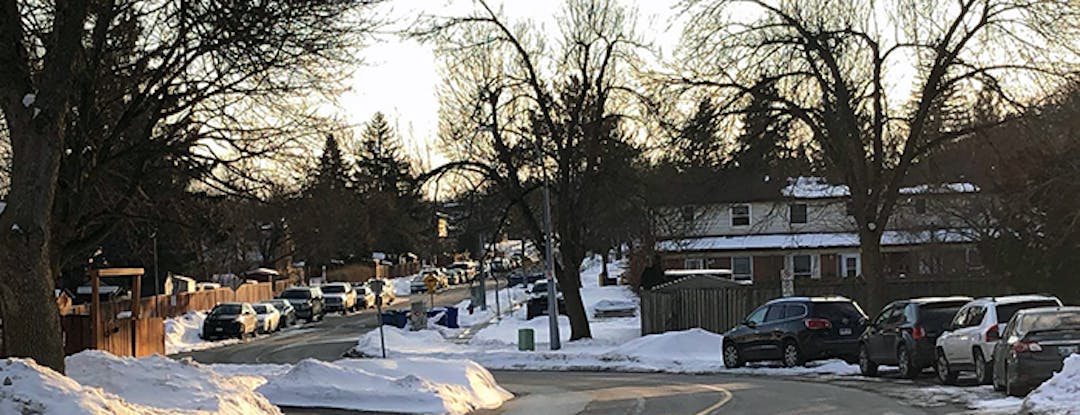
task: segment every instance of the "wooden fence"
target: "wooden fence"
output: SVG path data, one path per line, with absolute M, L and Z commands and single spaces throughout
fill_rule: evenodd
M 717 333 L 722 333 L 739 323 L 752 311 L 763 303 L 781 296 L 780 285 L 755 284 L 750 286 L 672 290 L 646 290 L 641 293 L 641 321 L 643 335 L 698 327 Z M 1013 294 L 1002 280 L 985 278 L 964 278 L 960 279 L 920 279 L 887 281 L 886 300 L 934 296 L 965 295 L 974 297 Z M 841 295 L 866 305 L 866 288 L 864 284 L 852 281 L 832 282 L 806 281 L 795 281 L 795 294 L 801 296 Z M 866 313 L 872 316 L 878 311 L 865 309 Z
M 182 315 L 190 311 L 208 310 L 218 303 L 227 302 L 258 302 L 271 299 L 290 285 L 288 281 L 275 281 L 272 289 L 270 283 L 243 284 L 235 290 L 227 287 L 209 290 L 171 295 L 160 295 L 142 298 L 140 304 L 141 316 L 146 317 L 166 318 Z M 107 316 L 131 310 L 130 300 L 122 300 L 114 303 L 102 302 L 103 315 Z M 70 307 L 68 314 L 89 314 L 89 307 L 86 303 Z
M 164 321 L 160 318 L 142 318 L 135 320 L 129 318 L 111 319 L 103 319 L 100 329 L 95 334 L 92 328 L 92 317 L 88 315 L 67 315 L 62 317 L 61 321 L 64 337 L 64 348 L 65 354 L 70 355 L 83 350 L 92 349 L 106 351 L 118 356 L 131 356 L 138 357 L 156 354 L 165 355 L 164 337 Z

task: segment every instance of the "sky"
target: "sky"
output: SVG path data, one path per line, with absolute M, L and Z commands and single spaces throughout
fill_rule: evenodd
M 438 102 L 437 91 L 442 82 L 434 46 L 388 34 L 361 51 L 365 64 L 356 68 L 347 92 L 340 97 L 334 112 L 352 124 L 361 125 L 369 120 L 375 112 L 384 112 L 402 137 L 406 151 L 425 167 L 435 167 L 447 161 L 437 148 Z M 669 55 L 677 43 L 681 30 L 672 19 L 678 14 L 672 7 L 678 2 L 669 0 L 650 0 L 637 2 L 639 32 L 664 55 Z M 391 30 L 404 29 L 420 15 L 457 16 L 469 14 L 476 7 L 472 0 L 397 0 L 380 6 L 379 12 L 393 22 Z M 529 19 L 553 37 L 557 34 L 555 17 L 563 4 L 563 0 L 491 0 L 491 6 L 497 9 L 501 7 L 512 22 Z

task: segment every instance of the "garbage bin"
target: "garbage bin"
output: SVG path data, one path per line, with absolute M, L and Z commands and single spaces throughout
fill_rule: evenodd
M 535 347 L 534 330 L 530 328 L 521 328 L 518 332 L 518 347 L 519 351 L 534 351 Z
M 447 306 L 445 309 L 445 316 L 444 325 L 449 328 L 459 328 L 458 319 L 458 308 L 451 306 Z

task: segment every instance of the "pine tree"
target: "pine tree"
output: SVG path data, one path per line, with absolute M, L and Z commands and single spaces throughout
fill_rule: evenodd
M 362 133 L 360 149 L 357 155 L 357 170 L 354 175 L 354 180 L 363 191 L 391 192 L 400 197 L 411 191 L 412 181 L 408 160 L 402 154 L 400 142 L 382 112 L 376 112 Z
M 720 139 L 719 113 L 711 99 L 707 97 L 700 100 L 694 113 L 674 139 L 673 145 L 677 149 L 672 155 L 674 159 L 673 162 L 683 170 L 696 170 L 717 168 L 722 154 L 722 143 Z
M 770 110 L 769 101 L 761 97 L 775 95 L 775 86 L 768 82 L 760 82 L 754 95 L 744 112 L 743 130 L 737 140 L 736 147 L 727 161 L 725 167 L 730 168 L 742 168 L 766 174 L 786 175 L 807 173 L 810 168 L 804 149 L 791 143 L 789 120 L 778 118 L 776 113 Z
M 339 145 L 336 139 L 333 135 L 328 135 L 325 142 L 323 154 L 321 155 L 319 165 L 311 181 L 309 190 L 326 191 L 333 191 L 346 189 L 347 177 L 347 170 L 344 163 Z

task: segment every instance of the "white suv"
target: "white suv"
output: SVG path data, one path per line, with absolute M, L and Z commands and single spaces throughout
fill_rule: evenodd
M 324 295 L 326 301 L 325 308 L 327 312 L 337 311 L 344 315 L 351 311 L 358 311 L 357 300 L 357 293 L 349 283 L 341 282 L 334 282 L 325 284 L 320 287 Z
M 990 384 L 992 380 L 992 360 L 994 347 L 1009 320 L 1018 310 L 1041 307 L 1055 307 L 1063 305 L 1058 298 L 1049 296 L 1033 295 L 1010 296 L 979 298 L 968 303 L 958 310 L 951 322 L 946 326 L 945 331 L 936 341 L 936 368 L 938 380 L 944 384 L 954 384 L 960 371 L 974 371 L 979 384 Z

